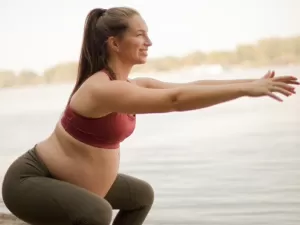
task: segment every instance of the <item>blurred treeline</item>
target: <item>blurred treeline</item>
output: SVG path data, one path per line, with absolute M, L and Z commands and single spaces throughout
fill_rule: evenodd
M 207 53 L 198 51 L 182 57 L 167 57 L 152 59 L 148 60 L 147 64 L 136 66 L 133 72 L 145 72 L 168 71 L 185 67 L 190 67 L 200 65 L 219 64 L 227 68 L 234 67 L 256 67 L 272 65 L 293 65 L 300 64 L 300 36 L 295 37 L 281 38 L 270 38 L 260 40 L 253 44 L 238 45 L 234 51 L 216 51 Z M 28 85 L 61 83 L 72 82 L 76 79 L 77 69 L 77 62 L 68 62 L 59 64 L 51 68 L 46 69 L 41 75 L 29 70 L 24 70 L 17 74 L 13 71 L 5 70 L 0 70 L 0 87 L 7 87 Z

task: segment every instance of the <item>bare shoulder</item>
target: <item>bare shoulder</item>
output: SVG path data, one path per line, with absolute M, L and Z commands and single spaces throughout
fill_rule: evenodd
M 106 73 L 102 71 L 100 71 L 96 73 L 89 77 L 87 81 L 86 79 L 85 85 L 89 88 L 94 88 L 92 87 L 96 84 L 106 83 L 111 81 Z
M 81 86 L 75 93 L 72 97 L 70 103 L 70 107 L 79 114 L 88 117 L 98 117 L 103 113 L 95 111 L 97 104 L 94 98 L 93 97 L 97 91 L 101 86 L 109 84 L 110 80 L 108 76 L 103 72 L 97 72 L 86 80 Z

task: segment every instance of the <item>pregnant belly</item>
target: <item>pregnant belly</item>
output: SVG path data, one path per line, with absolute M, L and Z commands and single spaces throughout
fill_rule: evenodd
M 120 157 L 119 154 L 119 149 L 92 149 L 89 147 L 86 149 L 82 148 L 63 148 L 49 140 L 41 143 L 37 146 L 37 152 L 48 168 L 53 177 L 60 180 L 68 182 L 77 186 L 81 187 L 98 195 L 104 197 L 109 190 L 115 179 L 118 173 Z

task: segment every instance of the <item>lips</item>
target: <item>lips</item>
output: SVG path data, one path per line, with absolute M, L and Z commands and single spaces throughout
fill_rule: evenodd
M 141 53 L 147 56 L 148 55 L 148 51 L 146 50 L 141 50 Z

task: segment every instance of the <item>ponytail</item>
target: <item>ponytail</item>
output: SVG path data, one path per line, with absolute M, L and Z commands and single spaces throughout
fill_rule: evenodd
M 106 9 L 98 8 L 94 8 L 96 9 L 91 10 L 87 16 L 85 21 L 83 37 L 82 45 L 81 50 L 80 57 L 78 65 L 78 72 L 77 79 L 69 100 L 70 102 L 71 97 L 88 78 L 96 72 L 105 68 L 104 61 L 103 63 L 102 57 L 103 53 L 101 43 L 105 38 L 98 35 L 97 28 L 97 23 L 99 19 L 106 11 Z

